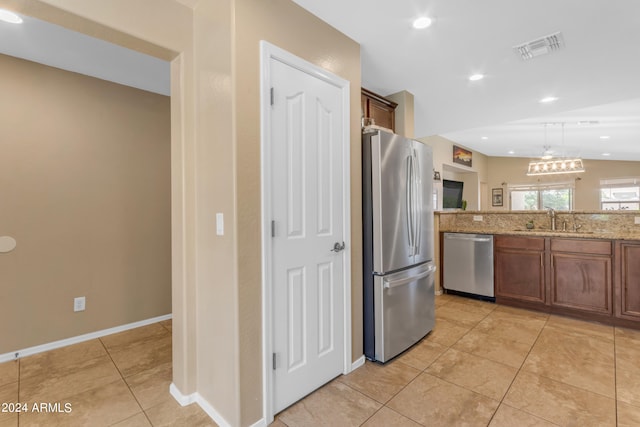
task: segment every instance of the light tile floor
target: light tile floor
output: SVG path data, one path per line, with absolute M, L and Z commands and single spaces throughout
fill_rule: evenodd
M 97 339 L 0 364 L 0 403 L 27 402 L 29 411 L 22 413 L 0 412 L 0 427 L 44 426 L 48 427 L 97 426 L 142 427 L 155 426 L 217 426 L 196 404 L 182 407 L 168 394 L 172 376 L 171 362 L 172 358 L 171 324 L 170 320 Z M 33 403 L 59 403 L 60 412 L 33 412 Z M 64 404 L 69 402 L 71 411 L 66 413 Z
M 480 426 L 503 427 L 538 426 L 640 426 L 640 332 L 503 306 L 450 295 L 436 297 L 436 327 L 426 338 L 390 363 L 382 365 L 369 362 L 349 375 L 338 378 L 277 415 L 273 427 L 322 426 Z
M 443 294 L 436 299 L 436 327 L 426 338 L 390 363 L 382 365 L 369 362 L 349 375 L 339 377 L 278 415 L 272 426 L 463 426 L 640 426 L 640 332 L 507 307 Z M 24 413 L 19 415 L 0 412 L 0 427 L 51 426 L 216 426 L 196 404 L 181 408 L 168 393 L 171 376 L 171 322 L 167 321 L 36 355 L 0 365 L 0 402 L 19 402 L 72 403 L 71 413 Z

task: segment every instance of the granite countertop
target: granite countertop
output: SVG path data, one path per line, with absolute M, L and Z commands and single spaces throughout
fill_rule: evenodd
M 441 215 L 470 215 L 484 214 L 491 215 L 526 215 L 537 214 L 546 215 L 548 211 L 546 210 L 487 210 L 471 210 L 450 209 L 446 210 L 433 210 L 434 214 Z M 621 210 L 574 210 L 570 211 L 556 211 L 558 215 L 585 214 L 608 215 L 640 215 L 639 211 Z
M 467 228 L 439 229 L 442 232 L 465 233 L 511 235 L 524 236 L 547 237 L 579 238 L 584 239 L 600 239 L 623 240 L 640 240 L 640 233 L 628 233 L 601 231 L 585 232 L 561 231 L 557 230 L 553 231 L 549 229 L 536 229 L 528 230 L 524 228 L 511 230 L 505 229 L 488 229 L 481 227 L 471 229 Z
M 499 213 L 488 211 L 460 211 L 437 216 L 440 231 L 445 232 L 473 233 L 505 235 L 594 239 L 623 240 L 640 241 L 640 212 L 618 211 L 573 211 L 569 212 L 555 211 L 557 230 L 551 230 L 551 220 L 547 211 L 508 211 Z M 580 227 L 577 232 L 571 231 L 576 226 Z M 528 225 L 533 225 L 533 229 L 527 229 Z M 564 226 L 567 231 L 561 231 Z

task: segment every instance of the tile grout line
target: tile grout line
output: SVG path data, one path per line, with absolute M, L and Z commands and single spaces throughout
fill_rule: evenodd
M 491 315 L 497 307 L 497 306 L 489 312 L 457 340 L 452 344 L 423 370 L 423 374 L 432 375 L 426 372 L 426 370 L 435 363 L 450 349 L 468 354 L 506 366 L 509 366 L 499 362 L 493 361 L 490 359 L 460 350 L 454 349 L 452 348 L 468 334 L 476 329 L 480 323 Z M 448 380 L 435 376 L 438 379 L 454 386 L 461 388 L 484 398 L 488 398 L 495 401 L 495 399 L 488 397 L 481 393 L 459 385 Z M 495 414 L 502 403 L 502 401 L 506 395 L 519 371 L 519 367 L 517 372 L 502 398 L 498 403 L 496 409 L 489 420 L 487 426 L 491 423 Z M 533 343 L 529 350 L 530 352 L 533 347 Z M 524 363 L 524 359 L 521 365 Z
M 423 374 L 426 368 L 422 370 L 417 369 L 420 372 L 413 378 L 396 393 L 384 403 L 380 409 L 384 407 L 394 412 L 399 414 L 404 417 L 422 426 L 424 426 L 423 424 L 404 414 L 402 414 L 387 406 L 388 403 L 399 394 L 415 381 Z M 414 367 L 400 361 L 397 362 L 402 364 L 411 368 L 415 369 Z M 417 344 L 423 341 L 426 337 L 420 340 Z
M 381 404 L 380 408 L 379 408 L 369 417 L 359 426 L 365 425 L 367 421 L 373 417 L 384 408 L 386 408 L 422 426 L 425 426 L 421 423 L 420 423 L 406 415 L 402 414 L 387 406 L 390 401 L 418 378 L 423 372 L 421 371 L 412 379 L 396 393 L 390 397 L 387 401 L 383 403 L 376 400 L 361 392 L 360 393 L 369 398 Z M 346 385 L 354 390 L 360 392 L 354 389 L 347 384 Z M 412 367 L 408 365 L 404 364 L 406 366 Z
M 384 403 L 380 402 L 383 405 L 362 424 L 364 424 L 384 407 L 418 424 L 423 426 L 423 424 L 404 414 L 397 412 L 392 408 L 387 406 L 388 403 L 422 375 L 425 374 L 427 369 L 444 355 L 448 349 L 449 349 L 463 337 L 476 327 L 474 326 L 466 332 L 456 341 L 445 350 L 432 361 L 423 369 L 421 370 L 402 362 L 401 360 L 397 360 L 396 363 L 400 363 L 411 368 L 417 369 L 419 372 L 415 377 L 402 387 Z M 428 334 L 414 345 L 417 345 L 426 339 L 428 339 Z M 485 319 L 493 310 L 489 311 L 478 323 Z M 451 301 L 446 301 L 442 304 L 445 305 Z M 436 311 L 438 307 L 434 307 Z
M 617 382 L 617 357 L 616 338 L 617 336 L 616 331 L 617 327 L 615 325 L 613 328 L 613 345 L 614 379 L 614 387 L 615 409 L 615 415 L 616 425 L 617 427 L 619 422 L 618 417 L 618 402 L 617 389 L 618 391 Z
M 19 358 L 17 359 L 18 367 L 18 399 L 18 403 L 20 400 L 20 396 L 21 376 L 21 359 Z M 19 427 L 20 425 L 20 417 L 21 413 L 18 413 L 16 426 Z
M 105 350 L 109 358 L 121 377 L 121 379 L 124 383 L 132 396 L 138 405 L 141 411 L 144 415 L 148 422 L 153 426 L 152 422 L 148 417 L 144 409 L 135 395 L 131 389 L 124 376 L 122 372 L 118 366 L 113 359 L 111 354 L 104 343 L 100 337 L 98 339 Z M 119 422 L 123 421 L 129 418 L 125 418 L 116 422 Z M 132 417 L 136 415 L 134 414 Z
M 472 327 L 457 340 L 447 348 L 447 350 L 452 349 L 464 353 L 472 355 L 479 358 L 503 365 L 503 366 L 512 367 L 503 363 L 492 360 L 488 358 L 461 350 L 453 349 L 454 346 L 468 334 L 476 329 L 480 323 L 489 317 L 499 306 L 495 303 L 494 309 L 490 311 Z M 520 365 L 513 379 L 507 388 L 490 420 L 489 421 L 489 425 L 492 420 L 499 407 L 503 402 L 504 398 L 510 389 L 525 361 L 531 351 L 542 331 L 546 325 L 549 317 L 547 316 L 545 323 L 538 333 L 527 354 Z M 443 356 L 447 352 L 446 351 L 441 354 L 430 364 L 424 369 L 423 373 L 426 373 L 427 369 Z M 484 397 L 488 397 L 487 396 L 465 387 L 461 387 L 464 389 Z M 445 379 L 437 377 L 438 378 L 453 385 L 460 386 Z
M 523 360 L 519 368 L 500 401 L 498 407 L 490 419 L 489 424 L 490 424 L 494 417 L 497 410 L 504 402 L 505 398 L 522 369 L 525 363 L 543 331 L 547 326 L 550 317 L 547 313 L 547 317 L 543 326 L 538 333 L 527 354 Z M 537 418 L 547 421 L 552 424 L 557 425 L 556 423 L 544 418 L 543 418 L 519 408 L 515 408 L 521 411 Z
M 552 377 L 539 373 L 535 373 L 535 375 L 552 381 L 560 383 L 566 386 L 572 387 L 588 393 L 594 394 L 607 399 L 612 399 L 617 400 L 617 394 L 614 388 L 614 398 L 596 391 L 591 390 L 582 386 L 569 383 L 557 378 Z M 584 335 L 577 338 L 584 338 L 589 339 L 598 340 L 602 342 L 608 341 L 600 338 L 579 333 L 579 335 Z M 568 333 L 563 330 L 559 331 L 552 331 L 560 334 L 571 337 L 576 337 Z M 614 348 L 614 386 L 615 384 L 615 341 L 613 342 Z M 546 322 L 543 329 L 547 327 Z M 543 331 L 541 329 L 540 333 Z M 553 325 L 551 328 L 553 329 Z M 537 337 L 536 340 L 537 343 Z
M 398 394 L 419 377 L 422 372 L 420 370 L 404 363 L 398 360 L 395 360 L 394 363 L 400 363 L 410 368 L 418 370 L 420 372 L 396 393 L 391 396 L 386 402 L 381 402 L 369 396 L 363 392 L 354 388 L 349 384 L 343 382 L 338 379 L 339 382 L 352 390 L 381 405 L 378 409 L 360 424 L 360 426 L 364 425 L 367 421 L 377 414 L 381 409 L 386 407 L 394 412 L 399 413 L 386 405 Z M 422 426 L 422 424 L 416 421 L 404 414 L 399 414 L 404 417 L 413 421 Z M 367 360 L 367 362 L 372 363 L 377 363 L 373 362 Z
M 535 340 L 531 345 L 528 352 L 510 383 L 502 397 L 498 402 L 496 409 L 488 421 L 487 426 L 490 425 L 498 410 L 503 403 L 504 399 L 512 386 L 521 369 L 538 339 L 541 333 L 548 321 L 548 315 L 543 326 L 538 333 Z M 450 349 L 468 334 L 477 328 L 479 324 L 490 316 L 498 307 L 497 305 L 481 319 L 468 331 L 463 335 L 448 348 Z M 458 351 L 468 354 L 506 366 L 512 367 L 511 366 L 498 362 L 492 360 L 485 357 L 455 349 L 453 350 Z M 462 388 L 469 391 L 484 397 L 488 397 L 480 393 L 469 389 L 463 386 Z M 435 360 L 429 366 L 436 362 L 447 351 L 445 351 Z M 449 381 L 439 378 L 442 380 L 451 384 L 462 387 L 458 385 Z
M 445 347 L 448 347 L 423 369 L 419 371 L 421 372 L 417 375 L 389 399 L 383 406 L 393 411 L 393 409 L 387 406 L 387 402 L 388 403 L 411 384 L 418 379 L 421 375 L 426 373 L 426 370 L 438 360 L 461 339 L 477 326 L 477 324 L 466 332 L 457 340 L 452 344 Z M 423 426 L 423 424 L 411 418 L 404 414 L 400 414 L 403 416 Z M 485 319 L 493 310 L 483 317 L 483 318 L 478 321 L 478 323 Z M 428 338 L 428 333 L 420 342 Z M 452 301 L 445 301 L 444 305 L 445 305 Z M 435 307 L 434 313 L 438 309 Z M 435 321 L 434 323 L 434 329 L 435 327 Z
M 380 404 L 381 406 L 368 417 L 363 421 L 364 422 L 358 425 L 362 426 L 363 425 L 376 414 L 385 406 L 385 404 L 369 396 L 363 392 L 359 390 L 356 389 L 349 384 L 345 383 L 341 381 L 340 380 L 341 377 L 337 377 L 336 380 L 353 391 L 360 394 L 366 398 Z M 284 423 L 284 424 L 288 426 L 288 424 Z M 313 392 L 320 390 L 318 389 Z M 299 400 L 296 404 L 300 402 Z M 373 363 L 375 362 L 371 362 L 369 363 Z

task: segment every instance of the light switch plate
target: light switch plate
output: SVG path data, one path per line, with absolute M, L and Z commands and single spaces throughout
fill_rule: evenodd
M 216 213 L 216 234 L 220 236 L 224 235 L 224 222 L 223 213 Z
M 473 217 L 473 221 L 475 221 L 479 222 L 483 221 L 483 216 L 481 215 L 474 215 Z
M 637 217 L 634 217 L 634 222 L 636 225 L 640 225 L 640 218 L 639 216 L 635 216 Z

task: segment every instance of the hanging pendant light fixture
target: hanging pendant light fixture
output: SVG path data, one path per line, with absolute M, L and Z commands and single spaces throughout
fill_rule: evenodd
M 579 158 L 567 158 L 553 159 L 552 152 L 547 144 L 547 127 L 548 123 L 544 123 L 545 129 L 545 150 L 540 160 L 533 160 L 529 162 L 527 176 L 548 175 L 557 174 L 578 173 L 585 172 L 583 161 Z M 562 122 L 562 146 L 564 149 L 564 122 Z
M 527 174 L 528 176 L 545 175 L 555 174 L 578 173 L 585 172 L 584 163 L 583 165 L 582 159 L 576 158 L 575 159 L 571 159 L 539 161 L 530 161 Z

